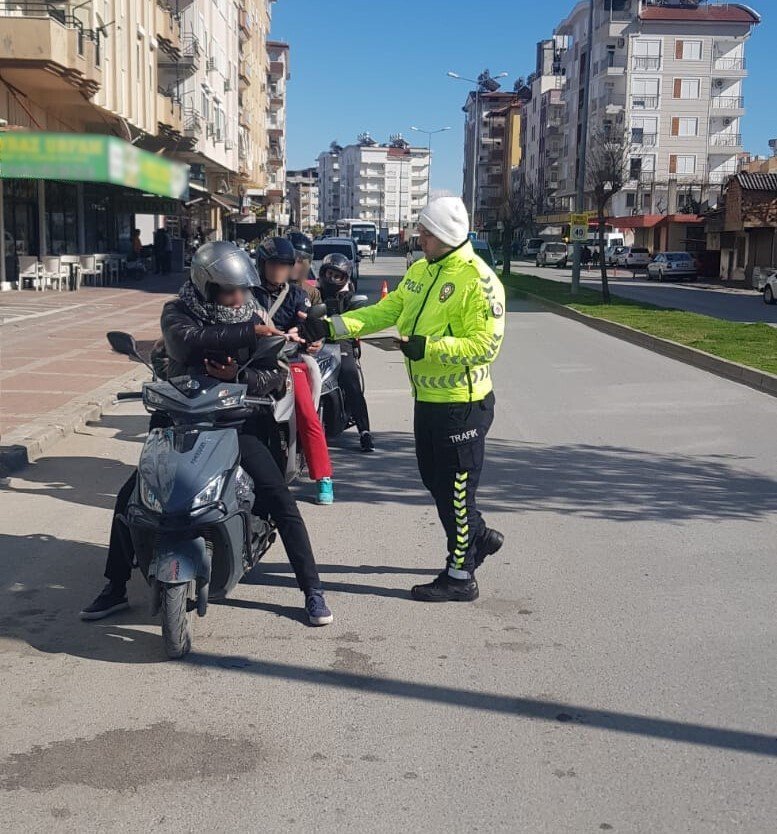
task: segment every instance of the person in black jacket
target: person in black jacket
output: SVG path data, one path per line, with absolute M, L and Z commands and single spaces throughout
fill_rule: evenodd
M 167 355 L 169 376 L 204 373 L 223 380 L 235 380 L 239 363 L 247 361 L 256 348 L 257 338 L 283 334 L 267 323 L 265 313 L 251 292 L 258 285 L 258 276 L 248 255 L 231 243 L 220 241 L 200 247 L 192 262 L 191 277 L 181 288 L 178 298 L 165 304 L 161 321 Z M 332 622 L 333 616 L 326 604 L 307 530 L 282 474 L 267 445 L 257 436 L 261 429 L 258 418 L 251 417 L 244 425 L 239 436 L 241 465 L 253 479 L 255 494 L 254 513 L 269 515 L 276 524 L 299 585 L 305 596 L 305 608 L 311 625 L 324 625 Z M 81 619 L 100 619 L 128 606 L 126 584 L 130 577 L 133 558 L 132 544 L 126 526 L 121 520 L 134 488 L 136 477 L 135 472 L 117 496 L 105 575 L 109 582 L 92 604 L 81 611 Z M 285 386 L 285 372 L 277 368 L 269 369 L 248 367 L 238 381 L 246 383 L 251 396 L 265 396 Z
M 368 409 L 362 388 L 362 381 L 355 355 L 356 347 L 354 340 L 340 341 L 341 355 L 341 364 L 339 374 L 339 383 L 344 393 L 348 407 L 355 421 L 360 437 L 360 445 L 363 452 L 374 452 L 374 443 L 370 428 Z M 352 262 L 344 255 L 334 252 L 323 259 L 319 272 L 319 287 L 323 302 L 327 305 L 327 315 L 339 315 L 346 311 L 354 294 L 351 283 Z

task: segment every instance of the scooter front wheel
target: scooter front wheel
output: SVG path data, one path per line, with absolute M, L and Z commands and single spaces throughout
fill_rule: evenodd
M 191 626 L 187 607 L 187 603 L 189 583 L 173 584 L 162 583 L 160 589 L 162 632 L 166 653 L 170 659 L 177 659 L 186 655 L 191 649 Z

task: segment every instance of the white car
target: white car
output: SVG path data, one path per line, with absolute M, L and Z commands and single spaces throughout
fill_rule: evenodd
M 665 252 L 657 254 L 647 267 L 648 279 L 656 279 L 660 282 L 667 280 L 677 280 L 684 278 L 691 281 L 695 281 L 697 277 L 697 266 L 692 254 L 682 251 L 677 252 Z
M 773 270 L 765 277 L 765 283 L 763 287 L 763 299 L 766 304 L 773 304 L 777 303 L 777 270 Z
M 641 247 L 624 247 L 621 252 L 617 255 L 617 266 L 629 269 L 646 269 L 651 260 L 649 249 Z

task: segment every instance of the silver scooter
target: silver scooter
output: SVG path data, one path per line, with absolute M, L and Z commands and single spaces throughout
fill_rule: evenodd
M 253 568 L 276 539 L 276 531 L 272 519 L 253 516 L 254 491 L 252 478 L 241 468 L 237 431 L 257 407 L 271 410 L 280 436 L 280 450 L 288 482 L 296 476 L 298 463 L 293 384 L 289 373 L 285 390 L 278 397 L 250 398 L 245 385 L 204 376 L 185 376 L 144 383 L 141 392 L 121 392 L 118 400 L 141 399 L 148 412 L 161 413 L 168 427 L 151 429 L 141 452 L 136 485 L 122 521 L 128 525 L 138 565 L 152 590 L 152 615 L 161 614 L 163 641 L 169 658 L 180 658 L 189 652 L 192 640 L 190 610 L 204 617 L 209 600 L 223 598 L 233 590 L 243 576 Z M 249 361 L 274 359 L 282 366 L 287 343 L 283 337 L 264 337 Z M 145 364 L 131 335 L 119 331 L 106 334 L 113 350 Z

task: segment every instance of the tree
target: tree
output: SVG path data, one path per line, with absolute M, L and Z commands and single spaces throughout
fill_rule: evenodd
M 597 215 L 599 255 L 602 287 L 602 296 L 605 303 L 610 303 L 610 296 L 605 255 L 605 229 L 607 214 L 607 208 L 613 196 L 620 192 L 629 177 L 629 171 L 632 145 L 625 131 L 620 128 L 604 125 L 589 135 L 586 158 L 586 189 L 592 195 Z
M 504 280 L 509 276 L 513 241 L 516 231 L 524 231 L 524 236 L 534 237 L 536 229 L 536 219 L 540 205 L 540 199 L 536 184 L 527 182 L 522 176 L 515 189 L 511 189 L 505 198 L 500 212 L 503 225 L 503 262 L 502 275 Z

